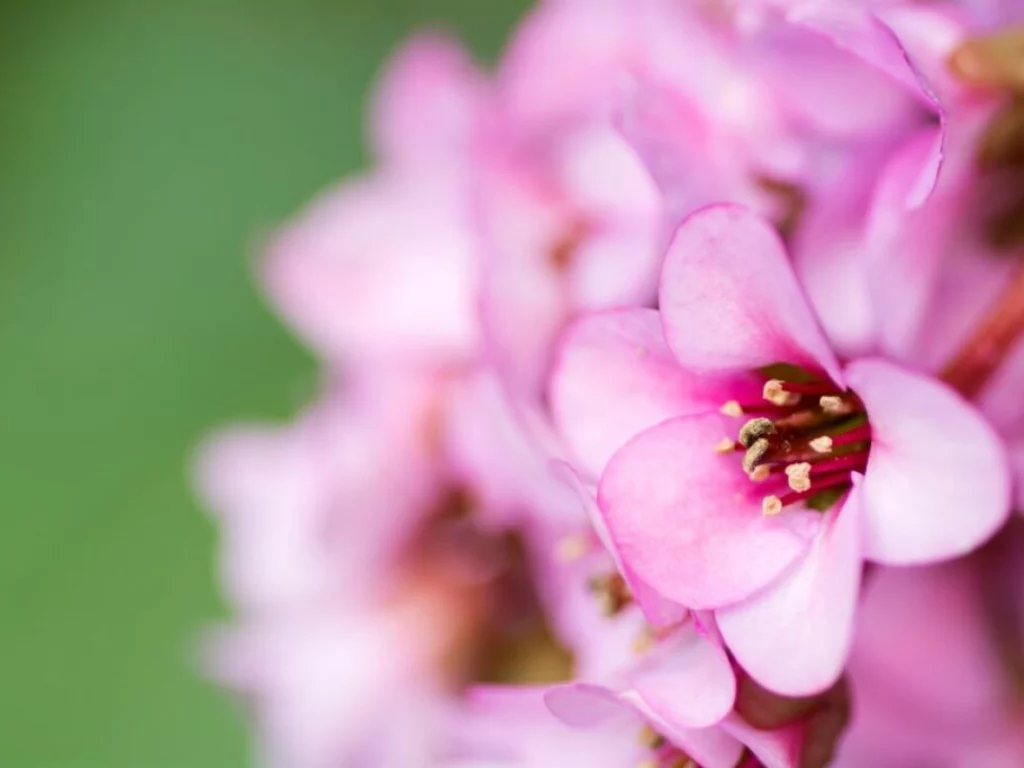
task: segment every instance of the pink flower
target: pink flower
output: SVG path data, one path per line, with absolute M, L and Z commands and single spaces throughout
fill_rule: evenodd
M 237 428 L 208 442 L 199 461 L 200 488 L 222 523 L 225 585 L 239 612 L 237 624 L 214 633 L 207 652 L 211 674 L 251 700 L 262 724 L 263 748 L 272 764 L 298 768 L 427 764 L 448 747 L 440 729 L 461 688 L 496 664 L 493 643 L 514 649 L 517 638 L 532 632 L 542 619 L 531 566 L 504 538 L 511 531 L 521 531 L 529 547 L 537 536 L 532 517 L 544 486 L 526 486 L 533 492 L 515 494 L 509 475 L 520 461 L 502 450 L 464 462 L 474 442 L 462 435 L 467 417 L 499 429 L 510 429 L 484 378 L 456 378 L 427 369 L 397 368 L 363 369 L 288 428 Z M 579 508 L 567 491 L 548 477 L 550 500 Z M 527 463 L 519 469 L 527 482 L 536 468 Z M 403 735 L 398 741 L 386 737 L 392 727 Z M 502 444 L 514 446 L 514 432 Z
M 749 674 L 771 690 L 792 696 L 824 690 L 838 678 L 846 659 L 863 559 L 892 564 L 922 563 L 954 557 L 982 544 L 1003 522 L 1009 512 L 1007 462 L 1000 442 L 986 422 L 945 386 L 880 359 L 864 358 L 841 363 L 826 341 L 772 228 L 741 207 L 715 206 L 694 214 L 675 234 L 662 274 L 660 312 L 634 310 L 584 317 L 568 332 L 553 379 L 552 400 L 556 420 L 585 472 L 600 476 L 599 502 L 613 540 L 626 566 L 667 598 L 696 609 L 714 610 L 725 641 Z

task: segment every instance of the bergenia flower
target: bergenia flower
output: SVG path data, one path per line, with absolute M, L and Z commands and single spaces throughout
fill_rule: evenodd
M 613 540 L 627 566 L 666 597 L 695 609 L 714 610 L 726 644 L 755 679 L 778 693 L 797 695 L 824 690 L 838 678 L 846 659 L 863 559 L 890 564 L 924 563 L 956 557 L 983 543 L 1003 523 L 1009 512 L 1007 457 L 991 426 L 953 392 L 938 382 L 882 359 L 838 360 L 821 330 L 772 227 L 743 208 L 725 205 L 702 210 L 681 225 L 670 246 L 662 277 L 659 313 L 639 310 L 582 318 L 568 335 L 553 382 L 552 403 L 565 437 L 589 470 L 600 474 L 599 502 Z

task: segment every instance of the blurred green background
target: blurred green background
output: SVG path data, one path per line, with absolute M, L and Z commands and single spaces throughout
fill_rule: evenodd
M 325 185 L 363 163 L 362 110 L 368 87 L 384 58 L 403 36 L 423 22 L 450 28 L 463 36 L 477 53 L 491 60 L 526 0 L 77 0 L 26 0 L 0 5 L 0 469 L 0 766 L 7 768 L 193 768 L 248 765 L 250 752 L 242 714 L 230 700 L 198 678 L 193 661 L 197 629 L 226 613 L 216 597 L 213 526 L 195 505 L 188 488 L 186 464 L 191 445 L 213 425 L 243 418 L 278 418 L 294 412 L 315 381 L 315 364 L 265 310 L 249 273 L 255 242 Z

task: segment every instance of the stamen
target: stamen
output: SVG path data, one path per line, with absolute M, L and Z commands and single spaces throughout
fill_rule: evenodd
M 565 536 L 556 544 L 556 555 L 559 560 L 566 563 L 578 561 L 584 557 L 590 549 L 590 542 L 588 538 L 585 534 L 579 533 Z
M 736 448 L 736 442 L 727 437 L 721 440 L 715 447 L 715 451 L 722 454 L 728 454 L 733 452 Z
M 828 454 L 832 452 L 833 444 L 833 439 L 826 435 L 810 440 L 809 445 L 814 452 L 821 454 Z
M 834 395 L 824 395 L 819 400 L 819 404 L 824 412 L 830 415 L 844 415 L 852 412 L 852 406 L 841 397 Z
M 770 449 L 770 443 L 765 438 L 760 438 L 749 447 L 744 456 L 742 464 L 744 470 L 748 475 L 752 473 Z
M 768 495 L 762 501 L 762 514 L 767 517 L 778 515 L 782 511 L 783 505 L 782 501 L 777 495 Z
M 588 586 L 591 592 L 595 597 L 604 615 L 610 617 L 617 615 L 632 602 L 632 596 L 628 587 L 620 574 L 614 572 L 606 575 L 595 576 L 590 579 Z
M 771 420 L 763 417 L 752 419 L 743 425 L 739 432 L 738 441 L 742 446 L 749 448 L 758 440 L 776 432 L 775 426 Z
M 776 379 L 770 379 L 764 384 L 763 391 L 763 395 L 764 399 L 773 404 L 780 407 L 786 407 L 796 405 L 800 400 L 800 395 L 791 391 L 787 391 L 783 381 Z
M 653 648 L 657 640 L 657 638 L 653 631 L 649 626 L 645 626 L 641 632 L 634 640 L 632 644 L 633 652 L 637 655 L 644 655 Z
M 743 413 L 743 409 L 739 402 L 735 400 L 730 400 L 721 407 L 720 411 L 723 415 L 734 418 L 742 417 Z
M 785 473 L 788 478 L 788 484 L 791 489 L 797 492 L 803 492 L 809 490 L 811 486 L 810 476 L 812 465 L 806 462 L 802 462 L 786 466 Z
M 771 472 L 768 465 L 759 465 L 748 473 L 750 479 L 755 482 L 762 482 L 770 476 Z
M 666 742 L 665 738 L 654 730 L 649 724 L 644 724 L 641 729 L 639 738 L 641 746 L 652 750 L 657 749 L 664 745 Z

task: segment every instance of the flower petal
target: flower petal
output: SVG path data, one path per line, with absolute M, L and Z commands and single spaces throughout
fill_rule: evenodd
M 653 657 L 632 673 L 630 680 L 637 694 L 661 717 L 675 726 L 686 728 L 699 728 L 710 727 L 725 718 L 732 710 L 736 692 L 735 675 L 725 651 L 700 635 L 691 625 L 677 631 L 663 646 L 652 651 Z
M 716 613 L 719 627 L 728 646 L 738 661 L 757 682 L 774 692 L 789 696 L 806 696 L 826 690 L 839 678 L 845 666 L 852 638 L 854 617 L 861 572 L 861 504 L 859 488 L 854 488 L 842 504 L 829 513 L 806 557 L 776 584 L 753 598 Z
M 752 380 L 745 389 L 740 381 L 730 389 L 718 380 L 688 372 L 680 367 L 665 342 L 658 313 L 649 309 L 624 309 L 585 315 L 571 325 L 563 337 L 552 376 L 550 401 L 557 427 L 584 471 L 595 477 L 599 476 L 611 455 L 643 430 L 671 417 L 716 410 L 729 399 L 743 399 L 744 394 L 760 399 L 760 387 Z
M 820 515 L 790 509 L 775 518 L 762 516 L 760 486 L 749 481 L 740 467 L 738 455 L 716 453 L 715 446 L 733 429 L 721 415 L 677 417 L 643 432 L 612 457 L 599 485 L 598 502 L 614 541 L 628 567 L 666 597 L 695 609 L 721 607 L 744 599 L 771 583 L 804 552 L 820 520 Z
M 877 359 L 866 359 L 853 362 L 847 369 L 848 382 L 865 403 L 872 429 L 872 446 L 863 485 L 865 521 L 865 557 L 886 564 L 915 564 L 947 559 L 964 554 L 988 539 L 1006 520 L 1010 510 L 1010 480 L 1007 457 L 1000 440 L 988 423 L 954 392 L 938 382 Z
M 378 173 L 331 192 L 274 241 L 262 270 L 263 281 L 277 309 L 321 353 L 333 361 L 353 355 L 363 358 L 458 358 L 476 350 L 478 338 L 474 288 L 476 279 L 471 231 L 453 179 L 438 175 Z
M 439 33 L 423 33 L 413 37 L 396 53 L 377 87 L 374 97 L 372 120 L 372 133 L 378 157 L 390 162 L 436 162 L 441 157 L 464 150 L 469 144 L 474 126 L 483 109 L 487 93 L 486 81 L 468 53 L 457 41 Z
M 778 235 L 768 223 L 742 206 L 719 204 L 702 209 L 681 223 L 668 250 L 662 276 L 660 304 L 667 342 L 684 367 L 706 372 L 728 372 L 753 369 L 781 362 L 800 365 L 842 382 L 839 365 L 795 276 Z

